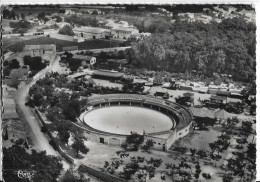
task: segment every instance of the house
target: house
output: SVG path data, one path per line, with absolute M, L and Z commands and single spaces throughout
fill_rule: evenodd
M 84 67 L 89 66 L 93 66 L 96 62 L 96 57 L 89 56 L 83 55 L 79 55 L 75 54 L 74 56 L 73 54 L 72 60 L 79 60 L 81 61 L 81 65 Z
M 47 55 L 55 55 L 56 53 L 56 45 L 52 44 L 46 44 L 44 45 L 25 45 L 23 52 L 27 53 L 26 54 L 31 56 L 32 57 L 39 57 L 37 56 L 41 57 Z
M 228 97 L 221 96 L 217 96 L 213 95 L 210 97 L 210 101 L 213 103 L 219 103 L 217 104 L 221 103 L 219 104 L 224 104 L 228 103 L 227 98 Z
M 104 25 L 104 28 L 108 29 L 114 38 L 121 39 L 128 39 L 131 35 L 138 34 L 139 32 L 139 30 L 135 27 L 133 25 L 129 25 L 128 22 L 124 21 L 120 21 L 119 23 L 115 23 L 113 20 L 109 20 L 109 22 L 108 23 Z
M 99 39 L 106 38 L 106 36 L 110 34 L 110 33 L 111 32 L 106 29 L 93 27 L 81 26 L 82 27 L 77 27 L 73 29 L 73 33 L 74 32 L 76 36 L 81 37 L 85 39 Z
M 113 38 L 124 39 L 128 39 L 131 35 L 139 33 L 139 30 L 134 28 L 119 27 L 115 27 L 111 29 L 111 33 L 113 37 Z

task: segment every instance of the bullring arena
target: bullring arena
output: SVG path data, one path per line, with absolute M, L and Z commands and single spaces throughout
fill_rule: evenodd
M 90 141 L 106 144 L 112 146 L 120 146 L 125 140 L 127 135 L 129 135 L 133 132 L 144 135 L 144 140 L 152 139 L 154 142 L 154 149 L 167 151 L 176 140 L 185 136 L 188 134 L 191 128 L 193 117 L 190 111 L 186 108 L 170 101 L 157 98 L 153 96 L 132 94 L 110 94 L 106 95 L 102 95 L 89 98 L 88 103 L 84 108 L 80 117 L 81 122 L 84 124 L 85 135 Z

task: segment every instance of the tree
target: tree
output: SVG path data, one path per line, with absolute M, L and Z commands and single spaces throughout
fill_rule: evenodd
M 39 20 L 44 21 L 45 16 L 46 16 L 44 12 L 42 12 L 38 14 L 37 17 Z
M 57 23 L 62 22 L 62 18 L 59 16 L 53 16 L 52 18 L 56 19 L 56 21 Z
M 190 151 L 192 156 L 194 156 L 195 155 L 197 150 L 194 148 L 193 150 L 191 147 Z
M 23 13 L 21 13 L 21 17 L 24 21 L 25 18 L 25 14 Z
M 11 71 L 12 70 L 8 67 L 6 67 L 3 69 L 3 73 L 4 77 L 9 76 Z
M 155 145 L 154 144 L 153 140 L 149 139 L 148 139 L 144 145 L 143 144 L 142 149 L 146 152 L 150 153 L 151 148 Z
M 3 178 L 7 181 L 21 181 L 21 178 L 18 178 L 18 175 L 14 173 L 14 171 L 23 170 L 33 171 L 37 172 L 32 176 L 32 181 L 39 182 L 52 181 L 56 181 L 56 180 L 59 176 L 62 170 L 63 169 L 62 164 L 60 159 L 54 156 L 46 155 L 46 151 L 38 152 L 33 149 L 32 150 L 30 154 L 26 152 L 26 150 L 22 147 L 18 145 L 15 144 L 9 148 L 3 148 Z
M 62 123 L 61 125 L 59 125 L 57 129 L 58 133 L 58 135 L 61 141 L 66 143 L 68 146 L 68 143 L 70 136 L 69 128 L 66 127 L 66 124 L 65 127 Z
M 10 14 L 10 19 L 11 19 L 15 20 L 16 16 L 15 12 L 13 11 L 11 11 Z
M 3 12 L 3 18 L 6 19 L 10 19 L 10 11 L 8 9 L 4 9 Z
M 134 151 L 138 151 L 138 150 L 140 146 L 143 142 L 144 140 L 144 136 L 138 134 L 133 132 L 131 132 L 131 134 L 126 137 L 126 140 L 122 147 L 127 150 Z
M 68 105 L 63 108 L 63 113 L 66 118 L 74 122 L 76 121 L 77 115 L 73 107 L 72 107 Z
M 72 148 L 75 149 L 75 150 L 77 154 L 77 158 L 80 151 L 81 152 L 84 154 L 88 154 L 86 153 L 90 150 L 84 145 L 84 143 L 83 139 L 77 138 L 76 136 L 74 143 L 72 144 Z
M 9 64 L 10 69 L 16 69 L 20 67 L 20 66 L 19 62 L 15 59 L 12 59 Z
M 61 34 L 65 35 L 74 36 L 75 35 L 72 29 L 69 25 L 65 25 L 64 27 L 60 29 L 58 33 Z
M 63 9 L 61 9 L 60 8 L 59 13 L 64 14 L 65 12 L 65 10 Z
M 87 180 L 83 174 L 77 171 L 73 171 L 72 169 L 68 169 L 65 173 L 63 177 L 60 179 L 62 179 L 61 182 L 90 182 L 90 181 L 89 177 Z
M 33 57 L 26 55 L 25 57 L 24 55 L 23 62 L 24 60 L 24 65 L 29 65 L 30 69 L 36 71 L 38 71 L 44 69 L 46 67 L 46 63 L 44 63 L 42 62 L 42 58 L 40 57 Z
M 92 15 L 98 15 L 98 11 L 96 10 L 95 9 L 92 13 Z
M 254 163 L 256 159 L 256 144 L 254 143 L 249 143 L 247 147 L 247 151 L 246 152 L 249 159 Z
M 44 91 L 42 87 L 37 84 L 34 84 L 29 90 L 29 96 L 32 98 L 33 102 L 36 106 L 40 106 L 44 99 Z

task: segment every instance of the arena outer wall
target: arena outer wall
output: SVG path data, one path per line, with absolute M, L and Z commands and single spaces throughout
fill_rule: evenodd
M 166 131 L 149 133 L 144 133 L 144 137 L 145 141 L 151 138 L 154 142 L 154 149 L 158 150 L 167 151 L 172 145 L 176 140 L 185 136 L 190 132 L 192 123 L 193 117 L 192 113 L 185 107 L 167 100 L 160 99 L 153 96 L 132 94 L 110 94 L 106 95 L 102 95 L 96 96 L 89 98 L 87 105 L 82 109 L 82 113 L 80 117 L 81 122 L 84 123 L 85 136 L 90 140 L 94 142 L 106 144 L 110 146 L 120 146 L 125 140 L 127 135 L 116 134 L 102 131 L 91 127 L 84 122 L 84 116 L 90 111 L 97 108 L 104 107 L 109 107 L 117 105 L 122 105 L 135 106 L 147 108 L 155 110 L 167 115 L 172 119 L 173 125 L 172 129 Z

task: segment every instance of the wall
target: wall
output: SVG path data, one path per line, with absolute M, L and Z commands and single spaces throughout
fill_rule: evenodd
M 53 142 L 61 156 L 66 159 L 66 160 L 72 164 L 74 163 L 74 159 L 63 151 L 59 145 L 57 140 L 53 137 L 51 133 L 46 126 L 46 124 L 41 116 L 41 115 L 37 108 L 35 108 L 35 111 L 37 115 L 40 120 L 42 125 L 45 127 L 46 127 L 46 129 L 47 133 Z
M 169 150 L 169 149 L 176 140 L 176 130 L 175 128 L 173 132 L 167 140 L 167 144 L 166 149 Z
M 110 134 L 112 135 L 107 135 L 100 133 L 96 133 L 88 131 L 85 131 L 84 134 L 84 136 L 88 138 L 88 140 L 93 142 L 100 143 L 100 138 L 103 138 L 104 140 L 104 144 L 109 145 L 120 146 L 126 139 L 126 137 L 124 136 L 116 135 Z
M 96 40 L 97 39 L 105 38 L 106 33 L 88 33 L 84 32 L 74 31 L 75 35 L 79 37 L 81 37 L 85 39 L 94 39 L 94 36 Z
M 145 136 L 144 143 L 148 140 L 150 139 L 154 141 L 154 144 L 153 149 L 160 150 L 162 151 L 163 150 L 163 146 L 165 146 L 165 150 L 167 150 L 166 148 L 167 144 L 167 140 L 162 138 L 160 138 L 149 136 Z
M 82 165 L 77 169 L 81 172 L 85 172 L 103 181 L 108 182 L 128 182 L 125 180 L 112 175 L 105 173 L 89 167 L 84 165 Z
M 185 136 L 189 133 L 190 129 L 191 124 L 192 126 L 192 121 L 189 125 L 179 131 L 176 132 L 176 140 Z
M 49 33 L 50 38 L 52 38 L 62 40 L 74 42 L 74 41 L 77 42 L 76 38 L 75 40 L 74 37 L 75 36 L 64 35 L 55 33 L 51 33 L 50 35 Z

